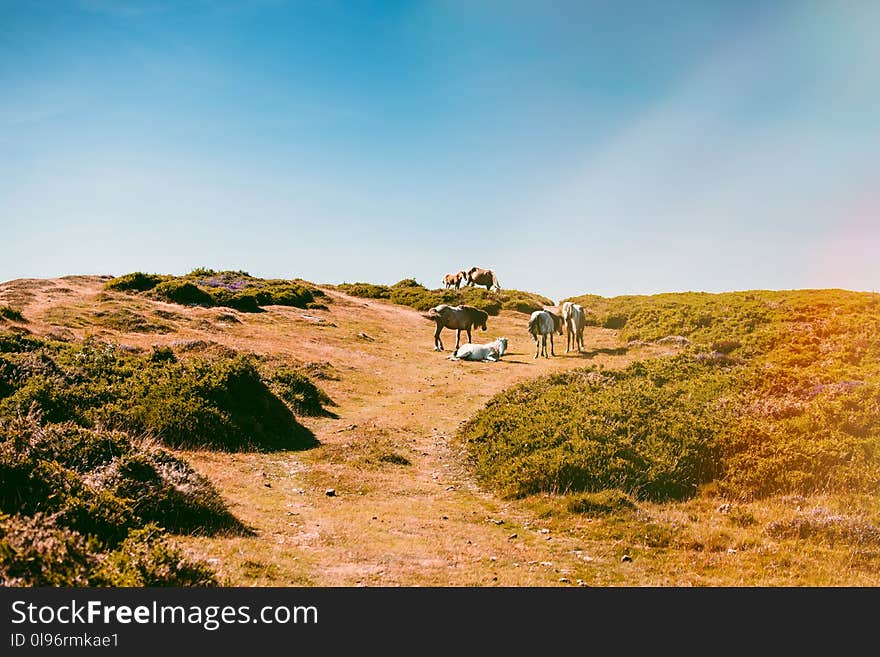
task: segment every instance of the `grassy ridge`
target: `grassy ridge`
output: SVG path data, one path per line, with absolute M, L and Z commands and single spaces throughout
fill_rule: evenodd
M 341 284 L 335 287 L 345 293 L 365 298 L 386 299 L 394 303 L 411 307 L 421 311 L 426 311 L 440 304 L 460 305 L 467 304 L 485 311 L 490 315 L 495 316 L 503 309 L 529 314 L 534 311 L 553 304 L 552 300 L 537 294 L 515 290 L 503 290 L 499 292 L 490 292 L 484 288 L 466 287 L 459 290 L 451 289 L 429 289 L 412 279 L 404 279 L 391 286 L 377 285 L 366 283 Z
M 131 293 L 146 294 L 153 298 L 183 305 L 192 305 L 208 307 L 220 306 L 229 307 L 245 312 L 259 312 L 264 305 L 282 305 L 302 308 L 325 309 L 326 294 L 300 280 L 268 279 L 256 278 L 243 271 L 219 271 L 203 268 L 198 268 L 181 277 L 167 275 L 136 272 L 113 278 L 105 284 L 105 289 Z
M 732 498 L 751 499 L 778 493 L 805 494 L 828 492 L 877 493 L 880 486 L 880 295 L 833 290 L 665 295 L 653 297 L 578 297 L 574 300 L 591 309 L 598 323 L 620 325 L 623 339 L 653 339 L 672 334 L 688 337 L 692 346 L 678 356 L 636 363 L 616 373 L 589 368 L 530 382 L 498 395 L 460 432 L 477 473 L 489 485 L 507 495 L 520 496 L 538 492 L 597 492 L 613 488 L 638 499 L 663 500 L 691 497 L 704 485 Z

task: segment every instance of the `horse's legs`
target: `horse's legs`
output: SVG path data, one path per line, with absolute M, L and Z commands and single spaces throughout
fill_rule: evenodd
M 442 325 L 438 323 L 437 326 L 434 337 L 435 341 L 434 347 L 435 351 L 444 351 L 442 341 L 440 337 L 440 334 L 442 330 Z
M 538 336 L 539 335 L 535 334 L 533 335 L 536 347 L 536 352 L 534 358 L 536 359 L 538 358 L 540 345 Z
M 550 334 L 550 346 L 551 346 L 550 350 L 550 354 L 555 357 L 554 346 L 554 336 L 552 332 Z
M 456 329 L 456 343 L 455 347 L 456 351 L 459 348 L 460 344 L 460 339 L 461 329 Z

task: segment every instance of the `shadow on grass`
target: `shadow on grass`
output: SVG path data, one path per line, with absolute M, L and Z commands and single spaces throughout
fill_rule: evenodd
M 628 347 L 619 347 L 615 348 L 599 348 L 591 350 L 587 350 L 580 352 L 575 352 L 571 355 L 582 358 L 593 358 L 598 355 L 602 354 L 606 355 L 619 356 L 627 354 L 629 350 Z

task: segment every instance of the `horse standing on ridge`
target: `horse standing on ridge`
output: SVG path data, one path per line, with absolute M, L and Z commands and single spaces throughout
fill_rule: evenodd
M 471 328 L 480 328 L 485 332 L 487 328 L 488 312 L 467 305 L 457 306 L 442 304 L 433 308 L 422 316 L 435 322 L 436 330 L 434 335 L 435 351 L 443 351 L 444 347 L 440 335 L 443 328 L 448 328 L 456 330 L 456 338 L 455 349 L 459 349 L 461 332 L 465 330 L 469 344 L 472 340 Z
M 501 288 L 497 277 L 493 270 L 489 269 L 482 269 L 477 267 L 473 267 L 466 272 L 467 279 L 466 280 L 468 286 L 486 286 L 487 291 L 493 289 L 497 292 L 500 292 Z
M 528 325 L 528 331 L 535 340 L 536 348 L 535 359 L 539 358 L 539 348 L 541 354 L 548 358 L 550 357 L 547 352 L 547 336 L 550 335 L 550 355 L 555 356 L 553 338 L 553 334 L 556 333 L 563 336 L 563 322 L 562 317 L 546 310 L 541 310 L 532 312 Z M 541 338 L 539 343 L 539 334 Z
M 467 273 L 463 269 L 454 274 L 445 274 L 442 281 L 446 290 L 452 287 L 458 290 L 467 279 Z

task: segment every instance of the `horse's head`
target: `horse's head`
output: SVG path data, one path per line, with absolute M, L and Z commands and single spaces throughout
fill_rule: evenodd
M 508 341 L 507 337 L 501 337 L 496 340 L 499 344 L 498 353 L 499 351 L 499 357 L 503 355 L 507 351 Z

